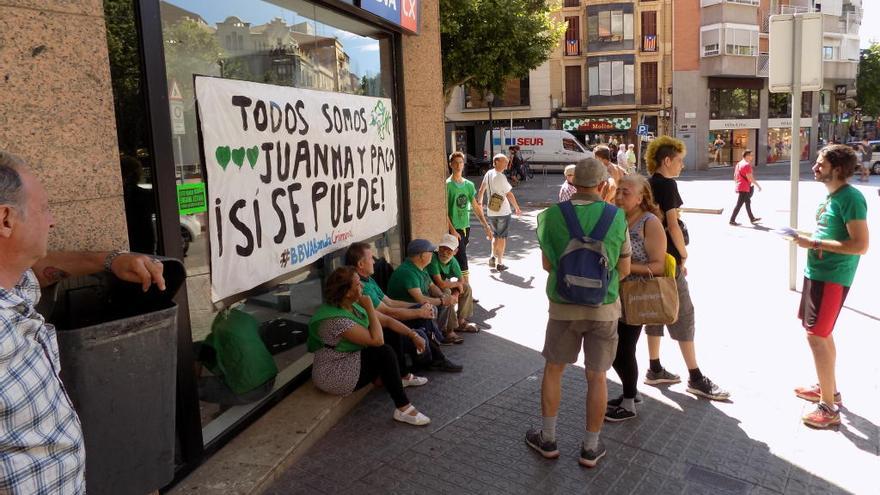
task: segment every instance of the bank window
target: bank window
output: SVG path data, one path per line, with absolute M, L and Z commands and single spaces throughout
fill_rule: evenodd
M 634 37 L 634 20 L 632 4 L 609 4 L 598 6 L 592 6 L 588 8 L 588 40 L 591 51 L 613 50 L 620 49 L 632 49 Z
M 737 28 L 733 28 L 727 27 L 724 32 L 725 53 L 728 55 L 753 56 L 757 56 L 759 34 L 757 30 L 752 30 Z
M 760 91 L 755 89 L 734 88 L 736 89 L 710 89 L 710 119 L 759 118 L 759 97 Z
M 373 26 L 306 1 L 282 2 L 251 0 L 236 2 L 205 2 L 201 0 L 159 1 L 164 44 L 164 55 L 169 89 L 176 93 L 183 110 L 179 120 L 171 123 L 175 167 L 179 184 L 207 182 L 200 159 L 193 82 L 195 74 L 331 92 L 391 98 L 394 113 L 393 66 L 393 36 Z M 216 357 L 211 345 L 215 318 L 224 312 L 211 302 L 211 272 L 207 213 L 198 213 L 180 218 L 199 226 L 190 242 L 186 258 L 188 302 L 197 379 L 203 440 L 209 444 L 253 411 L 256 406 L 284 390 L 286 385 L 308 367 L 304 338 L 308 319 L 322 300 L 322 281 L 339 262 L 338 250 L 258 288 L 223 302 L 254 317 L 259 322 L 259 334 L 278 370 L 274 379 L 247 393 L 234 393 L 211 361 Z M 377 253 L 393 264 L 401 262 L 399 222 L 397 218 L 395 227 L 370 239 Z

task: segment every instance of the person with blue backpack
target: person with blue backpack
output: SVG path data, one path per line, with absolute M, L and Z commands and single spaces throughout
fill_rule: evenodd
M 609 177 L 605 164 L 591 157 L 577 163 L 572 183 L 578 191 L 569 200 L 550 207 L 538 215 L 537 237 L 542 251 L 543 268 L 548 272 L 546 291 L 549 301 L 549 316 L 542 355 L 546 358 L 541 391 L 542 427 L 530 429 L 526 434 L 526 443 L 547 459 L 559 458 L 556 437 L 556 426 L 561 397 L 561 379 L 567 364 L 574 363 L 583 347 L 587 383 L 586 428 L 578 462 L 585 467 L 594 467 L 607 451 L 599 437 L 605 414 L 607 397 L 606 372 L 612 366 L 618 341 L 617 322 L 621 314 L 618 296 L 619 280 L 629 275 L 631 248 L 624 211 L 602 200 Z

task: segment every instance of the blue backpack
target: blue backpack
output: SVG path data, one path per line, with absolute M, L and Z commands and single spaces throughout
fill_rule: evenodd
M 597 307 L 603 304 L 607 294 L 613 269 L 607 255 L 603 240 L 619 208 L 606 203 L 599 219 L 589 236 L 585 235 L 570 200 L 558 204 L 566 223 L 570 239 L 558 263 L 556 275 L 556 287 L 558 295 L 569 303 Z

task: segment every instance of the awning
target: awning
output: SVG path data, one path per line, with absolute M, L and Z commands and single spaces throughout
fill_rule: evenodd
M 573 119 L 565 119 L 563 122 L 563 130 L 576 131 L 595 131 L 618 130 L 628 130 L 632 128 L 632 117 L 620 117 L 618 118 L 595 118 Z

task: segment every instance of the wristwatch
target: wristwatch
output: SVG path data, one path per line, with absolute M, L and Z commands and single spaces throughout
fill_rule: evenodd
M 127 253 L 129 251 L 121 250 L 114 250 L 107 255 L 104 260 L 103 265 L 105 272 L 112 272 L 112 263 L 119 255 Z

